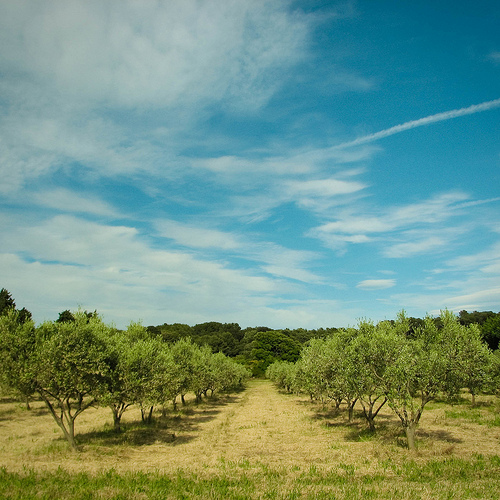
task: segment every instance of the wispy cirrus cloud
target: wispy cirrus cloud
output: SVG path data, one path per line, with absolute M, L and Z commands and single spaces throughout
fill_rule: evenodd
M 272 242 L 260 241 L 258 237 L 250 234 L 242 235 L 216 229 L 208 229 L 192 223 L 184 223 L 168 220 L 159 220 L 154 224 L 161 237 L 171 239 L 189 251 L 204 252 L 218 251 L 220 260 L 229 261 L 233 258 L 246 260 L 252 268 L 261 270 L 270 275 L 310 283 L 323 283 L 323 278 L 310 271 L 310 263 L 318 258 L 319 254 L 315 252 L 290 249 Z
M 120 8 L 94 0 L 83 2 L 72 0 L 65 2 L 20 0 L 0 3 L 0 90 L 3 108 L 0 124 L 1 148 L 0 171 L 3 181 L 0 185 L 0 193 L 14 192 L 30 181 L 49 176 L 74 164 L 96 176 L 139 175 L 146 173 L 164 178 L 174 172 L 180 161 L 184 168 L 189 160 L 178 157 L 185 140 L 184 133 L 192 133 L 193 125 L 204 119 L 212 106 L 240 115 L 255 113 L 264 106 L 284 81 L 275 75 L 293 67 L 307 55 L 312 19 L 307 13 L 290 10 L 288 2 L 261 0 L 218 4 L 214 1 L 174 0 L 170 2 L 147 2 L 140 5 L 132 0 L 120 1 Z M 163 110 L 161 125 L 164 135 L 156 136 L 157 121 L 145 119 L 144 112 Z
M 30 0 L 20 0 L 14 3 L 4 1 L 0 7 L 0 43 L 9 50 L 3 50 L 3 63 L 11 68 L 28 72 L 41 83 L 53 86 L 66 96 L 119 106 L 183 106 L 226 98 L 228 103 L 239 108 L 261 106 L 276 89 L 275 73 L 302 59 L 309 29 L 308 16 L 289 12 L 286 3 L 261 0 L 220 4 L 212 1 L 198 2 L 191 0 L 137 3 L 130 0 L 121 1 L 119 10 L 107 2 L 69 0 L 63 3 L 50 0 L 42 3 Z
M 156 229 L 162 237 L 173 239 L 179 244 L 191 248 L 213 248 L 221 250 L 236 250 L 242 248 L 243 242 L 238 240 L 238 238 L 232 233 L 204 227 L 197 227 L 189 224 L 185 224 L 170 220 L 160 220 L 155 222 Z
M 446 265 L 451 269 L 455 269 L 461 271 L 479 270 L 488 273 L 495 269 L 500 275 L 500 241 L 479 252 L 468 255 L 463 255 L 447 260 Z
M 340 242 L 358 242 L 363 243 L 369 241 L 378 235 L 416 228 L 415 225 L 426 226 L 442 222 L 457 214 L 460 209 L 460 203 L 468 199 L 467 194 L 460 192 L 452 192 L 437 195 L 427 200 L 412 204 L 381 209 L 375 209 L 371 207 L 363 214 L 352 213 L 352 206 L 339 214 L 337 220 L 326 223 L 311 230 L 309 234 L 332 243 L 336 240 Z M 372 214 L 378 212 L 378 216 Z
M 488 55 L 488 59 L 496 63 L 500 64 L 500 51 L 493 51 Z
M 32 200 L 40 206 L 56 210 L 60 212 L 78 213 L 108 217 L 115 217 L 119 215 L 116 209 L 110 205 L 94 195 L 85 195 L 85 193 L 77 192 L 63 188 L 51 189 L 53 190 L 38 191 L 32 195 Z
M 419 127 L 426 126 L 435 123 L 490 110 L 500 106 L 500 98 L 493 100 L 484 102 L 479 104 L 435 114 L 388 128 L 372 134 L 366 135 L 350 141 L 334 146 L 334 148 L 341 149 L 348 148 L 365 144 L 409 130 Z
M 360 289 L 369 290 L 379 290 L 391 288 L 396 285 L 396 279 L 368 279 L 360 282 L 355 286 Z
M 382 252 L 384 256 L 391 258 L 404 258 L 420 254 L 425 254 L 447 246 L 450 242 L 450 239 L 439 234 L 422 238 L 416 238 L 406 242 L 387 246 Z
M 327 222 L 308 231 L 308 236 L 318 238 L 328 247 L 344 253 L 349 244 L 374 244 L 383 256 L 390 258 L 402 258 L 444 251 L 454 242 L 474 228 L 468 224 L 463 223 L 460 217 L 470 215 L 471 210 L 486 204 L 497 202 L 496 198 L 484 200 L 471 200 L 467 194 L 455 191 L 441 194 L 417 203 L 393 207 L 381 208 L 366 206 L 362 213 L 355 213 L 352 206 L 340 210 L 335 221 Z M 489 227 L 492 223 L 486 217 L 484 224 Z M 457 219 L 456 223 L 450 224 L 451 219 Z
M 325 197 L 330 197 L 347 194 L 351 194 L 364 189 L 367 185 L 360 182 L 341 180 L 334 178 L 323 179 L 300 181 L 289 181 L 285 183 L 285 191 L 292 197 Z

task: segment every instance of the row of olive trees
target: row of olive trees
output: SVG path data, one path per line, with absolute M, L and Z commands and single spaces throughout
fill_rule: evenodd
M 151 421 L 154 407 L 165 408 L 169 402 L 175 406 L 178 397 L 184 402 L 184 396 L 189 392 L 194 393 L 198 402 L 205 395 L 211 395 L 216 391 L 228 391 L 239 387 L 249 375 L 247 370 L 221 353 L 213 354 L 210 348 L 197 346 L 188 339 L 182 339 L 172 345 L 150 335 L 143 325 L 133 323 L 124 331 L 119 331 L 104 323 L 98 315 L 88 315 L 81 311 L 75 313 L 72 321 L 60 322 L 46 322 L 36 327 L 32 321 L 20 321 L 18 311 L 12 309 L 0 317 L 0 375 L 2 384 L 21 393 L 28 400 L 31 395 L 38 394 L 45 404 L 73 450 L 76 450 L 75 433 L 75 419 L 90 406 L 103 405 L 111 407 L 115 429 L 119 432 L 121 418 L 125 410 L 133 404 L 140 405 L 143 421 Z
M 396 322 L 385 321 L 375 325 L 368 321 L 361 321 L 356 329 L 352 328 L 338 331 L 332 336 L 325 339 L 313 339 L 302 351 L 297 363 L 277 362 L 268 368 L 267 376 L 280 386 L 288 390 L 308 393 L 312 399 L 334 402 L 338 408 L 343 401 L 347 405 L 350 420 L 353 414 L 354 405 L 359 402 L 370 429 L 375 430 L 375 419 L 382 407 L 387 403 L 399 418 L 406 433 L 409 449 L 415 449 L 415 432 L 426 404 L 442 392 L 449 397 L 455 397 L 462 388 L 467 388 L 472 396 L 472 403 L 479 392 L 499 385 L 498 377 L 500 360 L 483 342 L 479 328 L 474 324 L 466 326 L 460 324 L 454 314 L 449 311 L 442 311 L 439 329 L 432 317 L 425 318 L 422 327 L 414 328 L 404 313 L 400 313 Z

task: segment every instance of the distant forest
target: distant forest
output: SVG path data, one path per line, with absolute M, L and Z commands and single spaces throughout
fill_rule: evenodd
M 275 330 L 264 326 L 251 327 L 242 329 L 238 323 L 207 322 L 192 326 L 178 323 L 170 324 L 166 323 L 156 326 L 148 326 L 147 329 L 152 335 L 161 337 L 166 342 L 173 343 L 182 338 L 190 337 L 197 345 L 207 345 L 215 352 L 221 352 L 249 367 L 255 375 L 262 375 L 268 366 L 275 361 L 288 361 L 295 362 L 299 358 L 302 347 L 313 338 L 327 338 L 343 328 L 332 327 L 307 330 L 303 328 Z M 470 313 L 464 310 L 458 314 L 459 323 L 466 326 L 476 323 L 480 326 L 484 341 L 492 351 L 499 349 L 500 333 L 500 312 L 485 311 L 481 312 L 475 311 Z M 424 319 L 409 317 L 410 327 L 409 335 L 415 330 L 424 325 Z M 441 318 L 437 316 L 434 320 L 439 329 L 441 322 Z

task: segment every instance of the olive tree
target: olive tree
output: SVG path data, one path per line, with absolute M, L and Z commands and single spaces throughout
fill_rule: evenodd
M 330 377 L 331 369 L 328 345 L 325 339 L 312 339 L 301 351 L 300 358 L 297 362 L 298 366 L 297 380 L 303 390 L 309 394 L 311 398 L 319 400 L 323 403 L 328 399 L 336 396 Z
M 193 383 L 193 379 L 195 375 L 195 367 L 199 351 L 199 347 L 192 342 L 191 338 L 181 338 L 171 346 L 171 350 L 173 361 L 176 367 L 179 381 L 179 393 L 183 405 L 185 405 L 185 395 L 192 390 Z M 176 400 L 174 397 L 173 401 L 174 409 L 176 406 Z
M 29 320 L 23 322 L 20 321 L 19 312 L 12 308 L 0 315 L 0 379 L 3 386 L 13 389 L 23 396 L 26 400 L 27 407 L 29 410 L 29 398 L 35 391 L 33 362 L 32 364 L 35 347 L 35 327 L 33 321 Z
M 415 433 L 426 404 L 433 399 L 442 391 L 452 393 L 460 387 L 463 379 L 457 364 L 457 359 L 463 354 L 457 341 L 458 321 L 450 311 L 441 311 L 441 328 L 437 327 L 435 320 L 429 316 L 425 318 L 423 327 L 412 330 L 403 310 L 394 323 L 384 322 L 377 325 L 375 340 L 382 349 L 382 362 L 375 372 L 382 385 L 390 406 L 399 418 L 405 431 L 410 450 L 415 450 Z
M 295 386 L 295 377 L 297 370 L 297 364 L 292 362 L 284 361 L 276 361 L 269 366 L 266 371 L 266 377 L 272 381 L 279 387 L 291 392 Z
M 363 410 L 363 414 L 371 431 L 375 431 L 375 419 L 378 414 L 387 401 L 387 397 L 384 392 L 380 379 L 376 375 L 377 370 L 384 372 L 383 364 L 384 362 L 383 347 L 375 336 L 375 327 L 373 323 L 369 321 L 363 320 L 358 325 L 358 334 L 353 340 L 350 346 L 350 353 L 349 358 L 355 371 L 355 388 L 358 398 Z
M 98 316 L 89 318 L 80 311 L 75 314 L 75 321 L 64 323 L 46 322 L 36 329 L 36 342 L 32 365 L 34 376 L 34 387 L 48 408 L 57 425 L 60 427 L 72 450 L 76 450 L 75 433 L 75 420 L 86 409 L 97 403 L 99 397 L 105 393 L 108 385 L 109 367 L 107 360 L 107 346 L 103 339 L 108 328 Z
M 327 344 L 329 348 L 331 363 L 331 370 L 330 375 L 332 379 L 332 385 L 334 385 L 339 398 L 345 401 L 348 411 L 348 420 L 351 421 L 353 417 L 354 407 L 360 395 L 359 382 L 360 369 L 358 365 L 355 351 L 353 345 L 358 333 L 354 328 L 339 330 L 333 335 L 327 339 Z
M 155 380 L 155 373 L 158 368 L 158 362 L 159 350 L 161 347 L 160 341 L 152 338 L 138 338 L 129 345 L 121 354 L 124 385 L 125 385 L 129 399 L 140 406 L 142 420 L 147 423 L 151 422 L 154 406 L 157 402 Z
M 374 340 L 381 348 L 382 362 L 374 368 L 374 374 L 378 379 L 388 400 L 389 405 L 399 418 L 406 435 L 409 449 L 415 450 L 415 433 L 424 408 L 427 403 L 432 398 L 427 385 L 432 385 L 432 380 L 427 380 L 433 373 L 426 368 L 424 360 L 425 356 L 420 343 L 408 340 L 405 336 L 398 333 L 396 328 L 389 322 L 378 323 Z M 406 322 L 406 318 L 400 314 L 398 320 L 399 324 Z M 420 399 L 416 398 L 420 391 Z M 431 354 L 436 361 L 434 353 Z M 439 390 L 440 386 L 435 389 Z
M 484 341 L 480 327 L 476 324 L 462 325 L 450 311 L 443 311 L 441 317 L 444 332 L 442 350 L 443 354 L 448 356 L 452 364 L 452 379 L 449 384 L 448 391 L 452 396 L 462 388 L 467 388 L 471 396 L 471 404 L 475 406 L 475 397 L 487 386 L 491 364 L 491 351 Z
M 126 353 L 131 344 L 130 337 L 123 332 L 119 331 L 111 331 L 106 335 L 105 340 L 107 347 L 107 362 L 109 369 L 109 373 L 106 390 L 100 397 L 99 404 L 108 406 L 112 411 L 114 430 L 119 433 L 121 429 L 121 419 L 124 413 L 131 405 L 135 403 L 135 394 L 130 383 L 130 379 L 127 375 Z
M 210 365 L 210 359 L 212 355 L 211 348 L 207 345 L 199 347 L 194 351 L 193 360 L 193 369 L 191 381 L 191 390 L 195 393 L 196 403 L 200 403 L 202 400 L 202 395 L 207 393 L 210 388 L 212 376 L 212 373 Z

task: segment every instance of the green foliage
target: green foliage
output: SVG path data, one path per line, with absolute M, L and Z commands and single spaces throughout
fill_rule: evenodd
M 491 311 L 484 311 L 480 312 L 476 311 L 469 313 L 463 309 L 459 314 L 459 320 L 462 325 L 468 326 L 472 324 L 475 324 L 479 325 L 482 335 L 483 340 L 491 350 L 495 350 L 499 348 L 500 336 L 500 313 L 495 313 Z
M 74 322 L 75 320 L 75 318 L 71 312 L 72 311 L 66 310 L 65 310 L 60 313 L 58 319 L 55 321 L 59 323 L 64 322 Z
M 7 289 L 3 288 L 0 291 L 0 316 L 7 314 L 11 310 L 16 310 L 16 304 L 10 292 L 9 293 Z M 24 307 L 17 311 L 17 319 L 19 323 L 24 323 L 32 320 L 32 314 Z
M 16 305 L 14 300 L 11 294 L 7 289 L 3 288 L 0 291 L 0 315 L 2 315 L 6 313 L 9 309 L 15 309 Z
M 182 339 L 191 338 L 194 343 L 200 346 L 208 345 L 214 353 L 221 352 L 228 356 L 233 357 L 238 356 L 241 352 L 243 333 L 240 327 L 237 323 L 229 323 L 207 322 L 190 327 L 189 325 L 176 323 L 176 324 L 165 324 L 158 326 L 150 326 L 147 328 L 150 333 L 160 337 L 165 341 L 169 343 L 174 343 Z
M 300 345 L 295 341 L 280 331 L 267 331 L 256 333 L 253 339 L 252 346 L 252 360 L 255 360 L 252 370 L 254 375 L 260 376 L 265 374 L 267 367 L 275 361 L 287 361 L 294 362 L 299 358 L 300 352 Z
M 374 420 L 383 405 L 387 402 L 399 418 L 407 435 L 409 447 L 413 449 L 415 432 L 426 404 L 444 391 L 449 397 L 457 395 L 462 387 L 468 388 L 473 397 L 492 383 L 495 363 L 488 348 L 482 341 L 482 336 L 478 326 L 474 324 L 466 326 L 460 323 L 454 314 L 445 309 L 437 321 L 429 316 L 422 320 L 407 317 L 403 310 L 394 321 L 384 321 L 376 325 L 366 320 L 360 322 L 357 329 L 339 330 L 325 339 L 313 339 L 302 350 L 300 359 L 295 367 L 294 384 L 320 401 L 334 401 L 338 408 L 343 400 L 347 404 L 350 419 L 355 401 L 360 401 L 364 415 L 372 432 L 375 428 Z M 269 370 L 269 376 L 282 384 L 282 371 L 278 364 Z
M 0 380 L 5 387 L 8 387 L 17 391 L 26 398 L 32 395 L 35 391 L 34 376 L 34 371 L 32 362 L 35 346 L 35 327 L 31 320 L 21 322 L 19 318 L 20 314 L 15 308 L 11 308 L 3 312 L 5 313 L 0 316 Z
M 109 386 L 110 371 L 108 362 L 108 350 L 104 340 L 109 330 L 99 317 L 88 318 L 83 312 L 79 311 L 75 315 L 75 321 L 62 323 L 46 322 L 36 330 L 36 343 L 33 357 L 30 362 L 34 376 L 34 386 L 47 406 L 71 447 L 76 450 L 74 430 L 75 420 L 79 414 L 92 405 L 104 394 Z
M 500 312 L 494 316 L 490 316 L 480 327 L 483 339 L 491 350 L 495 350 L 499 349 L 500 345 Z
M 378 341 L 375 334 L 376 328 L 372 322 L 364 320 L 358 324 L 358 334 L 353 339 L 350 348 L 349 354 L 351 366 L 351 372 L 355 379 L 355 388 L 357 397 L 363 409 L 363 413 L 372 432 L 375 430 L 375 419 L 378 414 L 387 401 L 387 397 L 381 380 L 377 375 L 378 371 L 384 372 L 386 368 L 385 365 L 385 349 L 383 344 Z
M 296 377 L 299 364 L 286 361 L 276 361 L 267 367 L 266 372 L 266 377 L 275 383 L 279 387 L 291 392 L 297 385 Z

